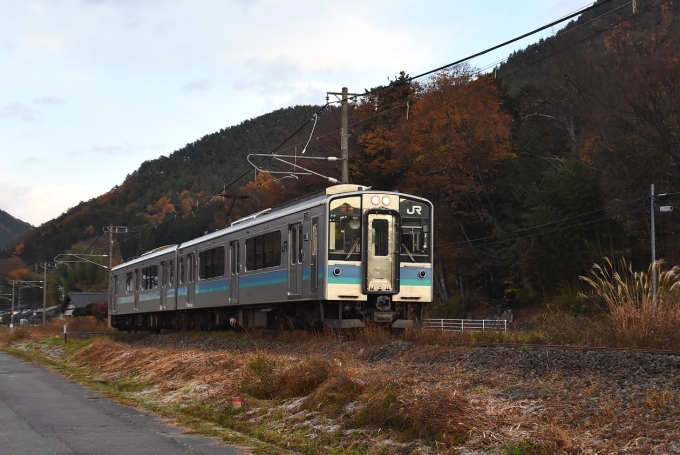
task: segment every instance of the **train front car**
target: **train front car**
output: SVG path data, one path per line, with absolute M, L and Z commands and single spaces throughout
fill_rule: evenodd
M 363 327 L 366 321 L 389 324 L 393 328 L 401 329 L 413 327 L 421 321 L 423 306 L 432 301 L 432 204 L 425 199 L 405 194 L 365 191 L 349 194 L 343 194 L 330 198 L 327 203 L 328 223 L 327 279 L 326 300 L 323 304 L 323 319 L 325 324 L 335 328 Z

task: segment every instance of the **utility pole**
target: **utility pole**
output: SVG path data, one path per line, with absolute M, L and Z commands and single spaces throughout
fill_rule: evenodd
M 342 87 L 342 110 L 341 133 L 341 154 L 342 164 L 341 183 L 345 184 L 348 183 L 348 91 L 347 87 Z
M 343 87 L 341 92 L 327 92 L 327 95 L 331 95 L 340 96 L 342 108 L 341 131 L 341 159 L 342 163 L 341 174 L 341 183 L 345 184 L 348 183 L 348 163 L 349 159 L 348 152 L 348 140 L 349 136 L 348 129 L 349 100 L 349 96 L 361 96 L 361 94 L 348 93 L 347 87 Z
M 10 322 L 9 327 L 13 329 L 14 309 L 14 302 L 15 288 L 16 280 L 12 280 L 12 296 L 11 305 Z
M 46 296 L 47 282 L 46 280 L 48 264 L 49 263 L 45 262 L 43 264 L 44 271 L 43 288 L 43 307 L 42 320 L 42 324 L 45 325 L 46 321 Z
M 656 269 L 655 244 L 655 205 L 654 184 L 651 184 L 650 210 L 651 216 L 651 250 L 652 272 L 652 292 L 653 308 L 656 309 L 657 305 L 657 282 Z
M 111 326 L 112 291 L 111 286 L 111 278 L 110 273 L 112 269 L 113 255 L 113 233 L 119 233 L 128 232 L 128 227 L 124 226 L 113 226 L 112 224 L 103 228 L 104 232 L 108 231 L 109 237 L 109 264 L 108 268 L 109 272 L 108 283 L 108 313 L 107 324 L 110 329 Z

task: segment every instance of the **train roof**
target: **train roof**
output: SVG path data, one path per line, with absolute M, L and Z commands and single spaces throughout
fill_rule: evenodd
M 329 187 L 323 190 L 247 216 L 233 222 L 231 226 L 185 242 L 179 245 L 170 245 L 158 248 L 146 253 L 139 257 L 116 266 L 112 270 L 166 254 L 172 251 L 189 247 L 215 239 L 219 238 L 228 233 L 238 231 L 249 226 L 273 220 L 283 216 L 323 204 L 331 196 L 342 194 L 352 195 L 358 193 L 372 191 L 371 187 L 353 184 L 341 184 Z M 375 190 L 375 192 L 397 194 L 401 194 L 400 192 Z M 419 199 L 424 199 L 419 197 L 410 195 Z
M 177 249 L 178 245 L 174 244 L 172 245 L 168 245 L 156 248 L 155 249 L 145 253 L 138 257 L 113 267 L 111 271 L 124 267 L 153 258 L 161 256 L 173 252 Z
M 348 194 L 370 190 L 370 187 L 358 185 L 343 184 L 329 187 L 322 191 L 305 196 L 274 207 L 263 210 L 234 221 L 231 226 L 183 243 L 178 248 L 182 249 L 220 237 L 225 234 L 240 230 L 246 227 L 273 220 L 280 217 L 323 204 L 328 197 L 337 194 Z

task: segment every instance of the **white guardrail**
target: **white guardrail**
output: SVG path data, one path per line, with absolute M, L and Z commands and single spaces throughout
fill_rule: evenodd
M 456 331 L 460 332 L 467 331 L 500 331 L 507 332 L 507 320 L 482 320 L 460 319 L 424 319 L 422 323 L 422 328 L 425 330 L 448 331 Z

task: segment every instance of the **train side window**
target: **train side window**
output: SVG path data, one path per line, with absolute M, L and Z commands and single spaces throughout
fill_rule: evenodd
M 224 275 L 225 255 L 225 249 L 223 245 L 209 250 L 204 251 L 199 253 L 199 279 L 207 279 L 216 277 L 220 277 Z
M 168 263 L 168 284 L 170 287 L 174 286 L 174 262 L 175 261 L 171 260 Z
M 246 239 L 246 270 L 257 270 L 265 268 L 278 267 L 281 263 L 281 231 L 274 231 Z
M 134 288 L 133 281 L 133 274 L 132 272 L 128 272 L 127 274 L 126 272 L 126 286 L 125 290 L 127 294 L 133 292 L 133 286 Z
M 271 233 L 270 232 L 271 237 L 272 251 L 272 255 L 271 266 L 276 267 L 280 266 L 281 262 L 281 231 L 276 231 Z
M 164 261 L 162 262 L 161 263 L 161 274 L 160 282 L 162 286 L 167 286 L 167 283 L 166 278 L 167 280 L 166 271 L 166 262 Z
M 142 269 L 142 281 L 140 284 L 140 290 L 144 290 L 157 289 L 159 280 L 158 271 L 158 265 L 154 265 Z
M 187 256 L 188 278 L 188 282 L 191 283 L 195 281 L 195 257 L 193 253 L 192 253 Z
M 292 264 L 296 264 L 297 262 L 297 255 L 298 251 L 297 244 L 297 236 L 294 230 L 291 230 L 291 236 L 290 257 L 290 263 Z
M 185 283 L 185 264 L 184 257 L 180 257 L 179 259 L 178 266 L 178 281 L 180 285 Z
M 303 263 L 304 259 L 304 251 L 303 232 L 303 228 L 301 224 L 298 229 L 298 244 L 299 250 L 298 259 L 298 263 Z
M 316 218 L 312 218 L 311 231 L 310 262 L 310 291 L 315 293 L 318 288 L 318 249 L 319 227 L 319 217 L 314 217 Z

